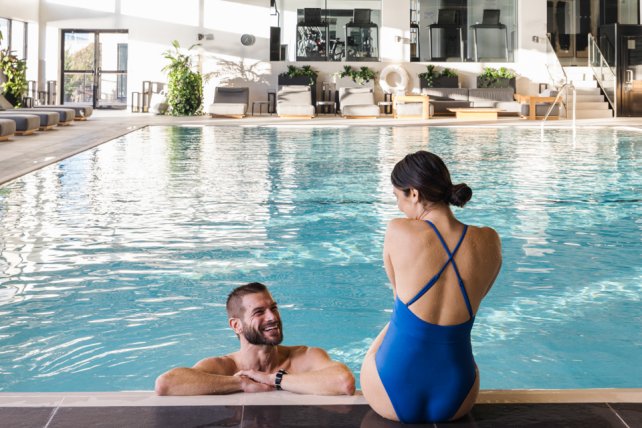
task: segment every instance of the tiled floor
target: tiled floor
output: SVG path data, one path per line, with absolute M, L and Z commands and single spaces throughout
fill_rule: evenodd
M 378 416 L 366 405 L 309 405 L 305 406 L 243 406 L 109 407 L 62 407 L 58 408 L 44 407 L 37 408 L 9 407 L 0 408 L 0 426 L 17 428 L 24 427 L 70 428 L 83 427 L 231 427 L 254 428 L 281 427 L 390 428 L 400 427 L 405 425 L 385 420 Z M 478 404 L 470 415 L 458 421 L 444 424 L 429 424 L 411 425 L 415 427 L 499 428 L 510 427 L 626 428 L 642 427 L 642 404 L 606 403 L 593 403 L 571 404 L 556 403 L 552 404 Z

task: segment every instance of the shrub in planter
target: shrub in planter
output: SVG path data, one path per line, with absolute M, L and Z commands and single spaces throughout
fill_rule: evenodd
M 490 67 L 485 67 L 483 73 L 477 77 L 477 88 L 506 88 L 511 87 L 516 90 L 516 76 L 514 72 L 503 67 L 498 69 Z
M 427 65 L 427 71 L 418 75 L 420 79 L 420 88 L 427 88 L 435 87 L 444 88 L 459 88 L 458 76 L 456 72 L 450 69 L 446 68 L 440 72 L 435 70 L 435 66 L 431 65 Z
M 338 72 L 339 78 L 350 78 L 354 82 L 360 85 L 367 83 L 374 79 L 376 75 L 374 71 L 368 67 L 364 66 L 360 67 L 358 71 L 349 66 L 350 65 L 345 65 L 342 71 Z
M 13 52 L 7 48 L 0 51 L 0 91 L 10 103 L 16 107 L 22 107 L 23 100 L 28 88 L 28 82 L 26 76 L 26 61 L 17 57 Z M 0 41 L 3 39 L 2 34 L 0 31 Z
M 163 68 L 163 71 L 168 71 L 168 87 L 167 102 L 169 106 L 171 114 L 176 116 L 193 115 L 197 115 L 201 113 L 203 97 L 203 79 L 201 73 L 192 70 L 191 58 L 185 54 L 181 54 L 178 41 L 174 40 L 172 44 L 174 51 L 166 51 L 163 56 L 170 61 L 170 64 Z M 187 50 L 189 51 L 198 45 L 193 45 Z
M 318 72 L 314 70 L 308 65 L 300 67 L 300 68 L 290 64 L 286 72 L 279 74 L 278 79 L 279 85 L 297 85 L 295 84 L 315 86 L 318 76 Z

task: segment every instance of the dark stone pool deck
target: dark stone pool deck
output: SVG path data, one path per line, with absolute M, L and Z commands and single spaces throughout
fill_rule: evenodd
M 182 428 L 227 427 L 257 428 L 270 427 L 328 427 L 393 428 L 405 425 L 381 418 L 372 411 L 361 394 L 350 397 L 328 397 L 291 394 L 287 392 L 276 392 L 257 394 L 232 394 L 227 396 L 159 397 L 150 392 L 124 392 L 120 393 L 42 393 L 0 393 L 0 427 L 73 427 L 178 427 Z M 642 427 L 642 389 L 602 389 L 598 390 L 550 390 L 482 391 L 477 404 L 469 415 L 457 421 L 447 423 L 411 425 L 418 427 L 459 427 L 463 428 L 508 427 L 630 428 Z

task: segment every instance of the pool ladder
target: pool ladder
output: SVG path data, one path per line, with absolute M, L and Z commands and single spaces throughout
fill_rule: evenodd
M 563 94 L 566 93 L 568 99 L 568 91 L 571 90 L 573 95 L 572 102 L 572 121 L 573 139 L 575 142 L 576 130 L 576 89 L 572 83 L 564 83 L 558 92 L 557 96 L 554 101 L 548 109 L 546 114 L 541 124 L 541 129 L 543 134 L 544 124 L 548 118 L 553 109 L 557 104 Z M 567 118 L 568 118 L 568 113 L 567 102 L 563 102 L 564 106 Z

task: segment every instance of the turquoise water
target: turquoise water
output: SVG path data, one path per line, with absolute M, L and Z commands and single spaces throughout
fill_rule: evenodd
M 357 373 L 366 349 L 389 317 L 393 299 L 381 262 L 382 237 L 388 220 L 399 215 L 388 179 L 392 166 L 407 153 L 422 148 L 443 156 L 457 182 L 466 181 L 475 191 L 470 205 L 455 212 L 465 223 L 494 226 L 503 238 L 504 266 L 495 286 L 479 311 L 472 337 L 483 388 L 641 387 L 642 315 L 640 300 L 642 281 L 642 134 L 626 130 L 580 129 L 575 142 L 567 130 L 547 130 L 542 141 L 539 130 L 500 128 L 359 127 L 355 128 L 149 127 L 0 186 L 0 391 L 100 391 L 152 389 L 155 376 L 171 367 L 195 364 L 200 358 L 235 351 L 238 341 L 228 328 L 223 303 L 232 287 L 254 280 L 270 285 L 284 319 L 285 343 L 322 346 Z

